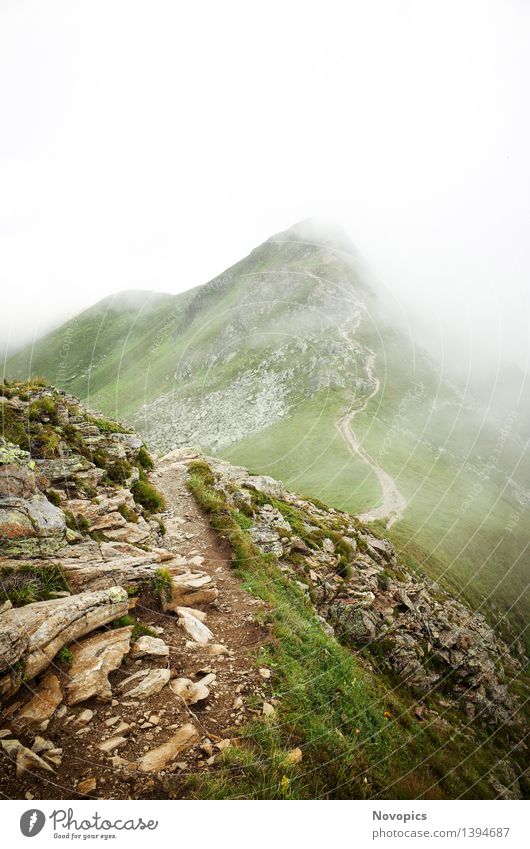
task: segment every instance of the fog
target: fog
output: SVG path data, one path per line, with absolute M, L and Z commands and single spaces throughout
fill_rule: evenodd
M 434 352 L 453 361 L 490 365 L 502 360 L 527 370 L 529 309 L 530 130 L 528 86 L 530 67 L 530 6 L 524 0 L 437 2 L 269 2 L 266 8 L 246 3 L 156 4 L 131 0 L 4 1 L 0 7 L 0 271 L 2 288 L 1 349 L 13 349 L 111 292 L 134 288 L 178 292 L 207 281 L 274 233 L 312 215 L 337 221 L 348 232 L 390 308 Z

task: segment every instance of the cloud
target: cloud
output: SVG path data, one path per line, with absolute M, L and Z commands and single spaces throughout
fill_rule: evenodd
M 415 2 L 333 3 L 271 3 L 264 15 L 242 3 L 187 5 L 133 2 L 77 4 L 55 0 L 46 3 L 4 3 L 0 11 L 0 106 L 4 120 L 0 143 L 0 272 L 2 287 L 1 338 L 18 344 L 111 292 L 132 288 L 177 292 L 207 281 L 275 232 L 313 215 L 334 218 L 347 230 L 396 309 L 424 325 L 427 339 L 437 327 L 443 343 L 456 336 L 482 355 L 501 356 L 524 365 L 527 357 L 530 187 L 528 97 L 530 6 L 517 2 L 423 4 Z

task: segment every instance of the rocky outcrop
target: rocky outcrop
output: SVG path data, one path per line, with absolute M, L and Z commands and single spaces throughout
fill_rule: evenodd
M 64 513 L 50 502 L 38 489 L 34 463 L 28 453 L 9 445 L 2 439 L 2 449 L 5 456 L 10 456 L 11 462 L 0 465 L 0 555 L 13 557 L 22 556 L 40 556 L 55 552 L 64 545 L 66 534 L 66 525 Z
M 55 600 L 39 602 L 8 610 L 0 616 L 0 673 L 4 673 L 0 678 L 0 693 L 11 696 L 21 685 L 21 675 L 13 668 L 18 664 L 26 680 L 30 680 L 45 668 L 63 646 L 86 635 L 97 628 L 118 618 L 128 611 L 128 595 L 120 586 L 106 590 L 83 593 Z

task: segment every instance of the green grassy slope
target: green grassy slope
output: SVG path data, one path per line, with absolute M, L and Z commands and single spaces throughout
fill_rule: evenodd
M 502 422 L 484 421 L 480 403 L 462 394 L 440 375 L 434 364 L 386 321 L 383 308 L 339 240 L 314 244 L 299 227 L 273 238 L 206 285 L 177 296 L 128 292 L 103 301 L 15 356 L 7 363 L 7 375 L 23 378 L 40 373 L 104 413 L 133 423 L 159 453 L 187 442 L 284 481 L 290 487 L 356 513 L 379 503 L 380 486 L 372 470 L 357 456 L 351 456 L 336 427 L 336 420 L 349 406 L 360 407 L 370 391 L 366 368 L 367 353 L 373 350 L 380 390 L 351 423 L 365 450 L 390 474 L 409 503 L 403 518 L 388 531 L 401 551 L 422 562 L 430 573 L 501 621 L 506 611 L 522 630 L 525 624 L 530 522 L 528 514 L 530 467 L 517 436 L 524 430 L 518 417 L 504 439 Z M 349 344 L 336 328 L 356 311 L 360 299 L 366 304 Z

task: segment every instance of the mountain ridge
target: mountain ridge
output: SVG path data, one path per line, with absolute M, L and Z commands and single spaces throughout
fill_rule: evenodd
M 136 426 L 156 454 L 191 444 L 229 460 L 271 475 L 338 508 L 385 521 L 383 489 L 391 479 L 406 505 L 391 528 L 393 541 L 403 552 L 420 550 L 433 576 L 488 610 L 496 621 L 509 609 L 523 630 L 529 589 L 523 553 L 529 540 L 526 513 L 530 498 L 527 481 L 530 469 L 517 440 L 508 438 L 499 445 L 500 427 L 490 425 L 478 400 L 443 377 L 436 363 L 390 322 L 385 305 L 357 260 L 328 245 L 282 237 L 280 232 L 205 285 L 177 295 L 160 295 L 148 306 L 80 316 L 7 362 L 7 375 L 24 377 L 41 372 L 103 412 Z M 284 233 L 305 236 L 304 221 Z M 351 428 L 337 426 L 351 416 L 355 437 L 348 437 Z
M 350 515 L 289 491 L 278 481 L 189 449 L 175 450 L 154 464 L 139 436 L 118 422 L 98 417 L 71 395 L 38 382 L 1 384 L 0 407 L 9 441 L 0 440 L 0 681 L 2 725 L 0 752 L 2 793 L 14 798 L 518 798 L 526 794 L 523 699 L 526 691 L 524 647 L 512 629 L 507 642 L 483 620 L 397 555 L 390 541 Z

